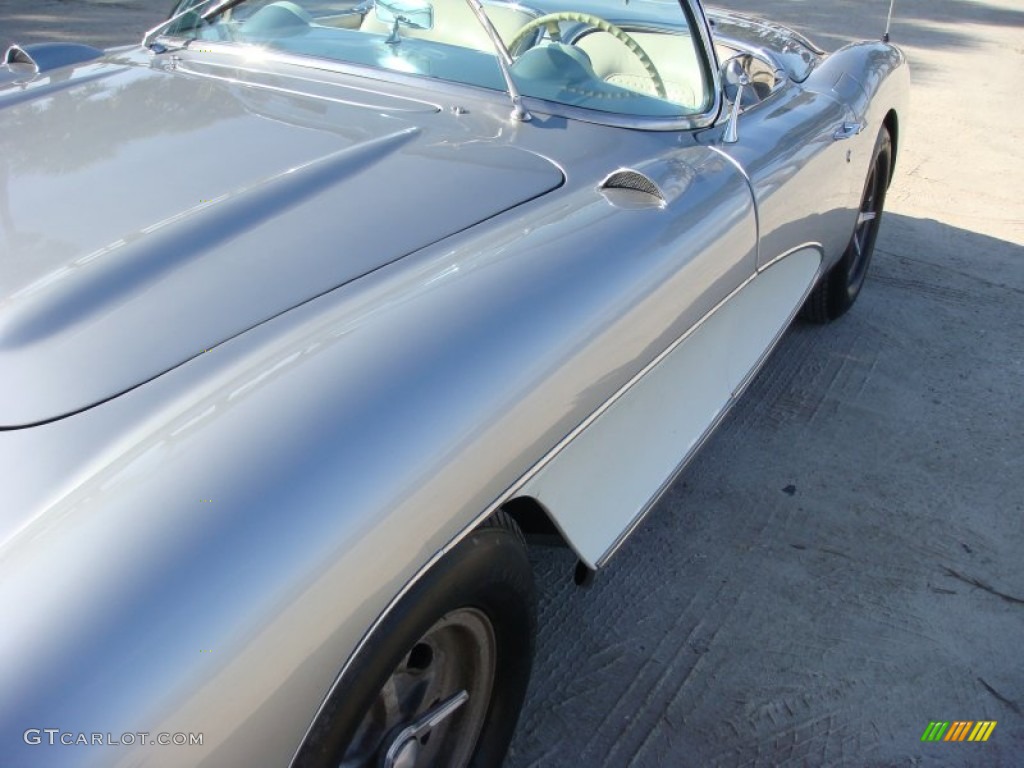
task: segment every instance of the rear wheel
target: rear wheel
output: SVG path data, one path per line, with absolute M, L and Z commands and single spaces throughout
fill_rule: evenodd
M 410 768 L 414 766 L 499 766 L 509 745 L 524 698 L 533 657 L 536 602 L 532 572 L 521 535 L 512 520 L 501 512 L 468 536 L 412 587 L 381 623 L 335 687 L 298 756 L 295 765 L 338 768 Z
M 823 277 L 811 292 L 802 309 L 801 315 L 804 319 L 817 323 L 825 323 L 836 319 L 844 314 L 853 305 L 862 289 L 876 242 L 891 172 L 892 154 L 891 140 L 888 130 L 883 127 L 876 142 L 873 159 L 866 182 L 855 229 L 844 255 Z

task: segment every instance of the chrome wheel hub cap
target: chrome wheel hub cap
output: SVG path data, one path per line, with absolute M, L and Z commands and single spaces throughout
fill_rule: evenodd
M 416 768 L 439 765 L 462 768 L 469 763 L 484 723 L 490 699 L 496 661 L 496 646 L 493 629 L 485 614 L 473 608 L 463 608 L 446 615 L 436 622 L 410 650 L 389 677 L 361 722 L 338 768 Z

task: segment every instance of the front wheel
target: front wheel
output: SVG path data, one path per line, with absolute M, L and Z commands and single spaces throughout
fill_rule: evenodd
M 522 537 L 512 520 L 501 512 L 470 534 L 409 590 L 383 620 L 335 686 L 297 757 L 296 766 L 326 768 L 383 768 L 499 766 L 510 743 L 525 695 L 532 662 L 536 619 L 536 598 L 532 572 Z
M 876 142 L 871 166 L 865 185 L 856 225 L 849 244 L 841 259 L 825 274 L 809 295 L 801 311 L 801 316 L 805 319 L 817 323 L 825 323 L 836 319 L 849 310 L 856 300 L 862 288 L 874 249 L 879 229 L 892 167 L 892 145 L 888 130 L 883 127 Z

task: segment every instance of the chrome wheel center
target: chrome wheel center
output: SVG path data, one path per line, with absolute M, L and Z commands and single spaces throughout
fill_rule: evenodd
M 484 723 L 490 701 L 496 662 L 496 645 L 493 628 L 485 615 L 475 608 L 463 608 L 446 615 L 436 622 L 408 652 L 385 683 L 358 727 L 338 768 L 414 768 L 440 765 L 463 768 L 469 763 Z
M 877 166 L 871 171 L 866 187 L 864 198 L 861 205 L 851 246 L 853 250 L 853 258 L 848 275 L 848 286 L 851 291 L 856 291 L 864 280 L 870 255 L 879 225 L 879 202 L 881 198 L 879 187 L 880 178 Z
M 431 709 L 413 723 L 405 727 L 395 735 L 383 757 L 382 768 L 414 768 L 422 746 L 434 729 L 450 716 L 469 699 L 469 694 L 464 689 Z

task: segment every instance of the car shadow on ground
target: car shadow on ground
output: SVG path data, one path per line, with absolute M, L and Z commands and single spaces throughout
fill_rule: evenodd
M 685 766 L 794 763 L 878 765 L 1017 765 L 1024 746 L 1024 672 L 1017 653 L 1024 607 L 1024 552 L 1020 388 L 1024 364 L 1023 247 L 931 221 L 887 214 L 867 286 L 853 311 L 829 327 L 795 324 L 720 430 L 587 591 L 571 586 L 572 554 L 562 549 L 534 551 L 541 593 L 538 653 L 530 696 L 506 766 Z M 998 721 L 985 745 L 922 744 L 919 737 L 933 719 Z

